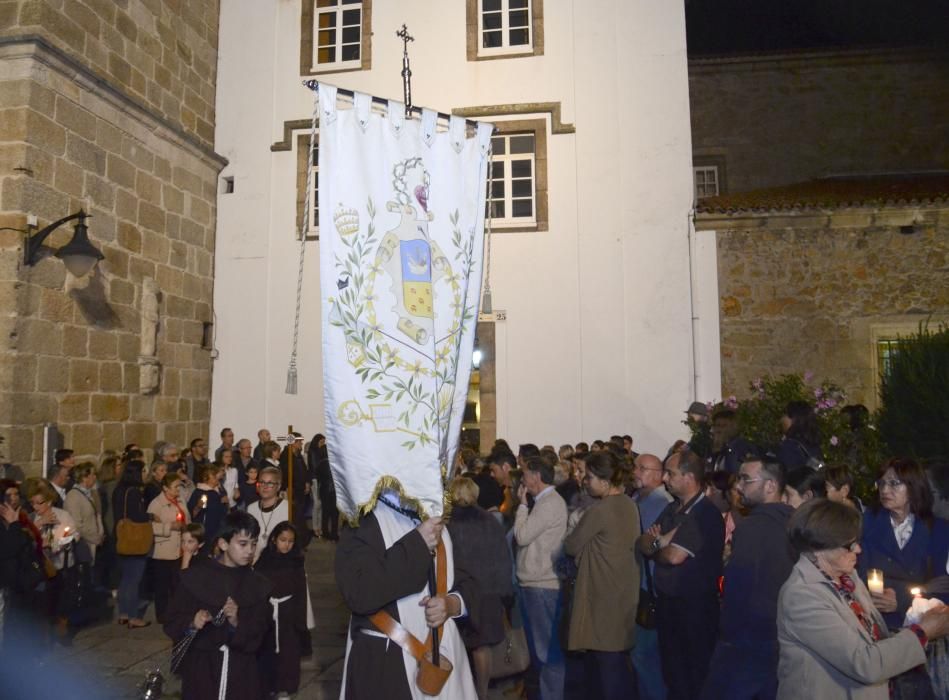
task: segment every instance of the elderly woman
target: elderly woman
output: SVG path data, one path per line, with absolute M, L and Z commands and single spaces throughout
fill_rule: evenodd
M 926 641 L 949 634 L 949 607 L 942 605 L 925 613 L 919 623 L 891 635 L 862 581 L 853 574 L 858 554 L 861 519 L 859 512 L 849 506 L 820 498 L 804 503 L 791 518 L 789 528 L 791 543 L 802 554 L 780 593 L 778 603 L 779 679 L 778 700 L 795 700 L 799 698 L 832 699 L 889 700 L 888 679 L 926 662 Z
M 151 552 L 155 602 L 156 620 L 163 625 L 167 608 L 180 567 L 182 534 L 190 520 L 186 505 L 180 501 L 181 475 L 175 471 L 165 475 L 162 481 L 162 494 L 151 501 L 146 511 L 152 518 L 154 544 Z
M 873 602 L 891 628 L 899 627 L 912 600 L 910 588 L 924 585 L 932 576 L 943 574 L 949 546 L 949 522 L 932 516 L 933 495 L 925 472 L 917 462 L 906 458 L 894 458 L 885 463 L 879 471 L 877 484 L 879 503 L 875 509 L 869 509 L 863 516 L 862 554 L 858 561 L 860 575 L 865 578 L 869 569 L 882 569 L 885 588 L 881 595 L 873 594 Z
M 577 573 L 569 625 L 568 648 L 573 651 L 585 651 L 587 688 L 600 690 L 590 694 L 606 699 L 625 698 L 634 682 L 627 665 L 628 654 L 634 643 L 636 613 L 639 591 L 639 573 L 633 549 L 640 534 L 639 513 L 636 504 L 625 495 L 625 471 L 619 459 L 608 450 L 589 454 L 586 459 L 585 488 L 594 501 L 585 511 L 576 526 L 564 541 L 564 552 L 577 560 Z
M 63 643 L 68 643 L 68 621 L 60 612 L 60 600 L 63 585 L 61 572 L 65 565 L 73 563 L 66 558 L 70 556 L 70 548 L 78 538 L 75 523 L 68 512 L 52 505 L 56 498 L 56 494 L 49 482 L 43 479 L 35 479 L 27 481 L 26 492 L 27 499 L 33 509 L 32 522 L 40 533 L 44 555 L 51 565 L 47 573 L 56 573 L 46 581 L 46 612 L 51 623 L 55 625 L 57 636 Z
M 102 518 L 102 507 L 100 493 L 96 487 L 97 473 L 95 465 L 91 462 L 83 462 L 75 467 L 73 471 L 76 486 L 67 493 L 63 508 L 72 516 L 81 539 L 76 551 L 80 560 L 90 563 L 95 562 L 97 549 L 104 542 L 105 534 Z
M 471 478 L 457 477 L 451 483 L 449 488 L 453 509 L 447 527 L 451 536 L 456 567 L 467 571 L 475 578 L 481 595 L 476 605 L 471 605 L 472 614 L 462 622 L 460 629 L 465 644 L 472 654 L 476 687 L 479 700 L 486 700 L 491 673 L 491 646 L 505 639 L 504 618 L 504 602 L 513 596 L 511 555 L 506 542 L 504 529 L 495 517 L 478 506 L 479 487 Z
M 162 482 L 169 470 L 167 464 L 163 461 L 157 460 L 152 463 L 144 480 L 143 499 L 144 504 L 147 508 L 153 500 L 160 496 L 162 492 Z

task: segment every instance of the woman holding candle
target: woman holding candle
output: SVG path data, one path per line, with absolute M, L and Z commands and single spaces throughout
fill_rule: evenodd
M 868 580 L 869 569 L 877 569 L 882 573 L 883 591 L 872 595 L 873 602 L 890 628 L 899 628 L 912 601 L 910 589 L 915 586 L 924 586 L 933 575 L 939 575 L 949 548 L 949 523 L 932 515 L 933 495 L 925 473 L 917 462 L 905 458 L 894 458 L 885 463 L 880 470 L 877 485 L 880 503 L 863 515 L 862 553 L 858 560 L 858 568 L 861 578 Z M 869 582 L 875 589 L 878 585 L 875 579 Z
M 160 625 L 164 623 L 166 610 L 176 581 L 176 573 L 180 568 L 181 546 L 181 534 L 191 520 L 184 505 L 180 501 L 179 493 L 181 477 L 177 472 L 170 472 L 162 479 L 162 494 L 151 501 L 148 507 L 148 512 L 152 517 L 152 526 L 154 534 L 154 545 L 151 556 L 155 599 L 156 618 Z
M 891 634 L 863 582 L 853 571 L 861 548 L 859 541 L 861 521 L 860 513 L 849 506 L 824 499 L 814 499 L 800 506 L 789 522 L 791 544 L 802 554 L 780 592 L 778 604 L 778 640 L 780 645 L 778 699 L 818 698 L 824 700 L 836 698 L 889 700 L 888 679 L 926 663 L 925 645 L 929 640 L 945 636 L 949 631 L 949 607 L 940 604 L 922 615 L 920 623 Z

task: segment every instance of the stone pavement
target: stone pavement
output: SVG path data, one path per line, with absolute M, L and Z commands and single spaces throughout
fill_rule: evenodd
M 131 630 L 110 622 L 85 629 L 76 634 L 72 648 L 56 647 L 47 664 L 65 677 L 72 674 L 82 677 L 97 677 L 97 700 L 131 700 L 141 697 L 138 688 L 149 670 L 160 668 L 165 679 L 164 698 L 180 698 L 180 682 L 168 672 L 171 643 L 154 620 L 154 610 L 150 608 L 146 618 L 154 623 L 145 629 Z M 339 697 L 348 613 L 336 589 L 333 571 L 334 544 L 315 540 L 308 550 L 306 565 L 316 624 L 312 634 L 314 652 L 312 661 L 303 666 L 300 692 L 295 697 L 299 700 L 321 700 Z
M 142 696 L 139 688 L 149 671 L 159 667 L 165 679 L 163 698 L 180 698 L 180 682 L 169 673 L 170 641 L 154 621 L 154 610 L 150 607 L 146 616 L 153 624 L 147 628 L 130 630 L 111 621 L 81 630 L 76 636 L 72 648 L 56 647 L 44 666 L 62 678 L 74 677 L 94 681 L 94 700 L 136 700 Z M 316 625 L 312 633 L 314 653 L 312 660 L 303 665 L 300 690 L 294 697 L 298 700 L 337 700 L 340 691 L 346 635 L 349 615 L 336 588 L 333 570 L 335 544 L 315 539 L 307 551 L 306 566 Z M 515 680 L 506 680 L 493 685 L 489 695 L 492 700 L 518 696 Z M 0 700 L 6 699 L 0 682 Z

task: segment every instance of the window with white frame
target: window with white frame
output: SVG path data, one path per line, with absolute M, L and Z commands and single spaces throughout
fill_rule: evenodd
M 696 200 L 719 195 L 719 175 L 718 166 L 698 166 L 693 168 L 694 188 L 694 195 Z
M 319 141 L 319 135 L 317 131 L 317 140 L 312 149 L 312 163 L 308 172 L 310 145 L 310 133 L 296 134 L 296 159 L 297 163 L 296 174 L 297 187 L 296 198 L 296 232 L 298 236 L 302 234 L 309 240 L 319 240 L 319 169 L 318 165 Z
M 312 65 L 314 69 L 330 68 L 335 69 L 356 68 L 361 67 L 363 13 L 364 9 L 362 0 L 315 0 L 313 43 L 313 60 Z
M 530 225 L 537 223 L 536 189 L 535 133 L 511 133 L 497 135 L 492 138 L 492 158 L 488 207 L 492 227 L 504 227 Z
M 531 4 L 537 0 L 478 0 L 478 16 L 479 30 L 478 55 L 530 52 L 533 48 L 532 11 Z
M 318 137 L 313 147 L 310 186 L 308 196 L 308 221 L 307 236 L 319 237 L 319 161 L 318 157 L 319 143 Z

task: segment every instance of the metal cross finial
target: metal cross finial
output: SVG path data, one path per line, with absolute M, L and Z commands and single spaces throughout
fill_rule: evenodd
M 402 29 L 396 32 L 396 36 L 402 39 L 404 44 L 403 59 L 403 68 L 401 72 L 403 80 L 405 111 L 405 116 L 409 117 L 412 109 L 411 94 L 411 72 L 407 48 L 408 42 L 414 41 L 414 37 L 409 34 L 406 26 L 403 22 Z

